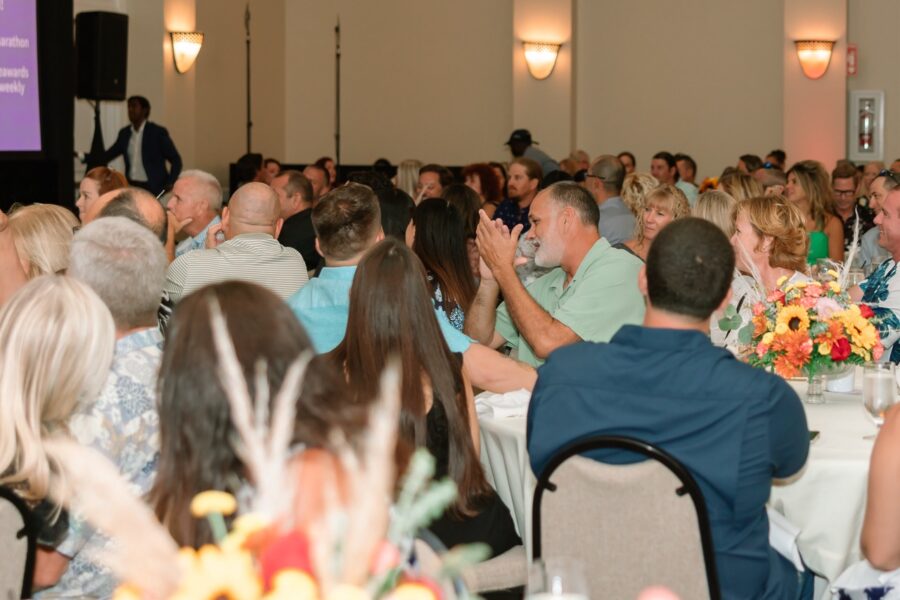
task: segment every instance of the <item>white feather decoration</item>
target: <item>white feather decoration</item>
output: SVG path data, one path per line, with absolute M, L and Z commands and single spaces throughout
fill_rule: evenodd
M 68 507 L 114 542 L 108 550 L 95 558 L 108 567 L 120 581 L 126 581 L 142 590 L 148 597 L 167 598 L 177 588 L 181 575 L 177 558 L 178 548 L 166 528 L 161 525 L 148 505 L 132 493 L 130 486 L 111 462 L 97 451 L 68 439 L 56 438 L 44 442 L 45 451 L 60 471 L 59 476 L 53 478 L 50 494 L 55 501 Z
M 860 223 L 858 208 L 854 209 L 856 219 L 854 225 L 854 229 L 852 241 L 848 255 L 845 259 L 838 282 L 842 290 L 846 290 L 846 284 L 849 278 L 850 271 L 854 260 L 859 249 Z

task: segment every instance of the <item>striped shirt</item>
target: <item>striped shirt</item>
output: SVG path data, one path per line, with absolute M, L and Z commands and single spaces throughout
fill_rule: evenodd
M 169 265 L 163 295 L 171 305 L 177 304 L 183 297 L 204 286 L 228 280 L 238 280 L 252 282 L 266 287 L 283 299 L 287 299 L 307 283 L 308 279 L 307 269 L 301 255 L 294 249 L 284 247 L 269 234 L 253 233 L 239 235 L 211 249 L 195 250 L 177 258 Z

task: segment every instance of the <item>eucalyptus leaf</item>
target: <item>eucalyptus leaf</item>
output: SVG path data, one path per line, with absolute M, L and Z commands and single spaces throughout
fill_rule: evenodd
M 749 323 L 739 330 L 738 337 L 740 344 L 749 344 L 752 342 L 754 327 L 753 322 Z

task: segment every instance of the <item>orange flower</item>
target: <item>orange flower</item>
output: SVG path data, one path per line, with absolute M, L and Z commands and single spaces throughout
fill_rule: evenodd
M 813 347 L 813 342 L 810 338 L 807 331 L 799 330 L 789 330 L 774 339 L 771 349 L 777 353 L 782 353 L 774 361 L 776 372 L 784 377 L 791 377 L 796 376 L 802 367 L 808 363 Z
M 762 335 L 768 331 L 768 322 L 764 314 L 760 314 L 753 317 L 754 329 L 753 337 L 755 338 Z

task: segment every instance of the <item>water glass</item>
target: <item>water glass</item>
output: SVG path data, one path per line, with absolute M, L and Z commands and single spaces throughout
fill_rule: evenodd
M 863 395 L 864 406 L 870 418 L 876 426 L 880 427 L 883 423 L 885 411 L 896 402 L 896 391 L 897 385 L 894 372 L 894 365 L 889 362 L 884 363 L 868 363 L 864 366 Z
M 846 284 L 846 288 L 848 289 L 860 284 L 861 282 L 865 280 L 866 276 L 862 268 L 853 268 L 849 270 Z
M 590 597 L 582 564 L 577 559 L 563 558 L 536 560 L 530 567 L 529 572 L 528 584 L 525 597 L 530 600 L 589 600 Z

